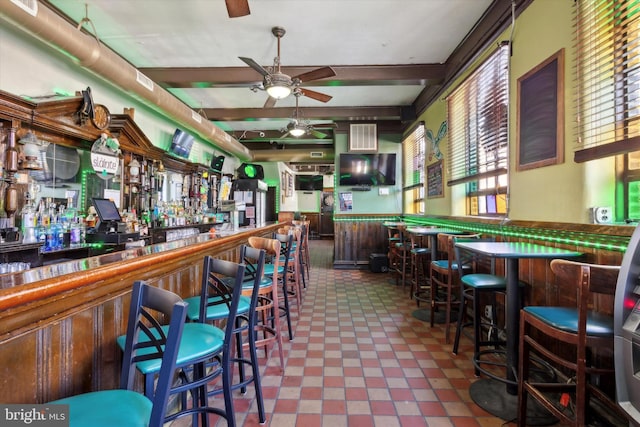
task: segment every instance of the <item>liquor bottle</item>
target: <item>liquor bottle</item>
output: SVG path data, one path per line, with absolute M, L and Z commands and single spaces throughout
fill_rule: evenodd
M 70 227 L 70 223 L 67 218 L 64 205 L 60 205 L 57 212 L 56 217 L 58 221 L 60 228 L 62 228 L 63 232 L 68 231 Z
M 35 232 L 37 241 L 41 246 L 43 251 L 45 250 L 46 242 L 46 228 L 43 224 L 44 206 L 42 199 L 39 208 L 36 219 L 36 228 Z
M 52 251 L 56 248 L 57 230 L 54 229 L 53 224 L 52 222 L 46 229 L 45 233 L 46 237 L 45 247 L 44 250 L 48 252 Z
M 75 207 L 73 205 L 73 199 L 74 198 L 71 197 L 67 198 L 67 203 L 65 211 L 64 209 L 65 222 L 67 226 L 67 231 L 70 231 L 71 226 L 76 222 L 77 222 L 77 211 Z
M 33 206 L 28 202 L 23 208 L 21 214 L 21 226 L 23 238 L 23 243 L 37 243 L 34 227 L 35 228 L 36 223 L 36 217 L 35 212 Z
M 77 217 L 76 217 L 71 224 L 70 233 L 70 247 L 78 247 L 83 243 L 82 238 L 82 225 L 79 221 Z
M 55 248 L 57 249 L 61 249 L 64 247 L 65 239 L 64 237 L 66 232 L 65 227 L 61 222 L 59 217 L 54 224 L 54 232 L 56 233 Z
M 41 199 L 40 206 L 40 211 L 41 223 L 43 227 L 48 228 L 50 224 L 50 216 L 45 201 Z

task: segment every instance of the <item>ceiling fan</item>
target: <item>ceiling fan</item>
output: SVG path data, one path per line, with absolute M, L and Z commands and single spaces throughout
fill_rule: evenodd
M 244 62 L 263 76 L 263 81 L 262 85 L 255 85 L 251 88 L 255 93 L 259 90 L 265 90 L 269 95 L 264 107 L 269 108 L 274 106 L 278 99 L 282 99 L 292 94 L 305 96 L 323 102 L 328 102 L 332 97 L 328 95 L 300 87 L 302 83 L 325 78 L 335 76 L 335 71 L 330 67 L 323 67 L 291 77 L 281 72 L 280 51 L 280 41 L 286 32 L 283 27 L 272 27 L 272 34 L 278 39 L 277 48 L 277 55 L 274 59 L 274 64 L 269 71 L 250 58 L 244 57 L 238 57 Z
M 285 138 L 290 135 L 297 138 L 307 134 L 319 139 L 325 139 L 328 135 L 315 129 L 310 123 L 304 121 L 300 118 L 298 104 L 298 98 L 303 94 L 299 93 L 294 93 L 296 100 L 296 105 L 293 116 L 292 120 L 288 123 L 286 127 L 286 131 L 281 137 L 281 139 Z
M 226 5 L 229 17 L 232 18 L 240 17 L 249 15 L 250 11 L 249 7 L 248 0 L 225 0 Z

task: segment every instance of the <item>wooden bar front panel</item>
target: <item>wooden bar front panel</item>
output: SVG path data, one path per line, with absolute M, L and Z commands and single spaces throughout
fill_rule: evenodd
M 368 265 L 371 253 L 387 253 L 388 246 L 387 241 L 387 229 L 382 225 L 382 221 L 334 221 L 334 266 L 361 265 Z

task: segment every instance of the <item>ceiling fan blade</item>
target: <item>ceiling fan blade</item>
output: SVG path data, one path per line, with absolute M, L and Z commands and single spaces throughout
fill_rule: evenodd
M 327 66 L 327 67 L 320 68 L 301 74 L 292 78 L 294 79 L 298 79 L 302 82 L 307 82 L 311 81 L 335 76 L 336 74 L 332 68 Z
M 240 17 L 249 15 L 250 11 L 249 7 L 248 0 L 225 0 L 226 5 L 229 17 L 232 18 Z
M 263 108 L 273 108 L 275 105 L 277 101 L 277 99 L 270 96 L 268 96 Z
M 252 59 L 251 58 L 243 57 L 239 57 L 239 59 L 246 63 L 249 66 L 259 73 L 264 77 L 268 76 L 270 73 L 260 65 Z
M 332 99 L 332 96 L 328 95 L 305 88 L 301 88 L 299 89 L 303 96 L 306 96 L 313 99 L 323 102 L 327 102 Z
M 323 139 L 327 137 L 328 135 L 322 132 L 316 130 L 312 128 L 311 128 L 307 130 L 309 131 L 308 132 L 316 138 L 321 139 Z

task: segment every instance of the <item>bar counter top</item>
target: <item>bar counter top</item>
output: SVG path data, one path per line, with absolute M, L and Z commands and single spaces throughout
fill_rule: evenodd
M 124 274 L 149 265 L 167 261 L 171 258 L 174 251 L 182 249 L 183 254 L 198 251 L 226 243 L 231 239 L 238 238 L 245 234 L 252 235 L 261 228 L 249 227 L 242 227 L 237 230 L 228 230 L 216 229 L 215 233 L 209 232 L 174 241 L 133 248 L 97 256 L 33 268 L 19 272 L 0 274 L 0 310 L 4 310 L 26 302 L 69 290 L 91 281 L 99 280 L 106 275 L 114 274 L 112 267 L 118 263 L 118 274 Z

